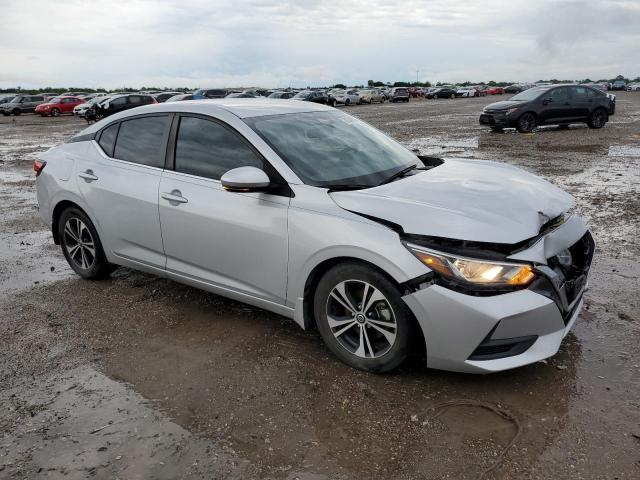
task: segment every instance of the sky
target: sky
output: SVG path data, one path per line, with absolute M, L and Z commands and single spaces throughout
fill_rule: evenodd
M 290 86 L 328 86 L 339 82 L 352 85 L 366 84 L 367 80 L 452 82 L 527 81 L 555 78 L 561 79 L 612 78 L 619 74 L 632 78 L 640 76 L 640 0 L 536 0 L 435 0 L 386 2 L 373 0 L 300 0 L 296 1 L 238 0 L 0 0 L 0 88 L 62 86 L 117 88 L 126 86 L 185 87 L 259 86 L 268 88 Z

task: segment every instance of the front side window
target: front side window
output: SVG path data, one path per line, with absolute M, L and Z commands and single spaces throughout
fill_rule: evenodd
M 307 184 L 317 186 L 352 184 L 375 186 L 393 174 L 411 165 L 421 166 L 421 162 L 415 154 L 373 127 L 349 115 L 336 111 L 312 112 L 256 117 L 244 119 L 265 141 L 271 145 L 294 172 Z
M 562 88 L 557 88 L 550 91 L 549 94 L 548 98 L 549 98 L 554 102 L 564 102 L 568 100 L 569 98 L 569 89 L 566 87 L 560 87 Z
M 118 133 L 114 151 L 114 157 L 118 159 L 150 166 L 162 168 L 165 162 L 164 155 L 166 143 L 166 136 L 170 122 L 170 116 L 151 116 L 122 121 Z
M 197 117 L 181 117 L 176 143 L 175 156 L 175 171 L 217 180 L 226 172 L 237 167 L 252 166 L 262 169 L 264 168 L 263 162 L 245 142 L 232 130 L 218 123 Z

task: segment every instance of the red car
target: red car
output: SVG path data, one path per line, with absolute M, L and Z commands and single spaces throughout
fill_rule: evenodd
M 500 95 L 504 94 L 504 89 L 501 87 L 489 87 L 487 91 L 487 94 L 490 95 L 494 95 L 498 94 Z
M 61 96 L 50 99 L 47 103 L 40 104 L 35 108 L 35 113 L 45 116 L 52 115 L 50 116 L 56 117 L 62 114 L 67 113 L 73 114 L 74 107 L 85 102 L 83 99 L 73 96 Z

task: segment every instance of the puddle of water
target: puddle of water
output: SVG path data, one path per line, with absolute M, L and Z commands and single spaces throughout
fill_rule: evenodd
M 640 157 L 640 146 L 624 145 L 614 145 L 609 147 L 608 156 L 613 157 Z

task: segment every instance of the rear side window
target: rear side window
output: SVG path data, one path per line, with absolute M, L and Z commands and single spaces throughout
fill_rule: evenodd
M 170 124 L 170 118 L 167 116 L 153 116 L 133 119 L 121 122 L 116 142 L 114 153 L 115 158 L 144 165 L 162 168 L 164 165 L 164 158 L 168 128 Z
M 115 144 L 116 137 L 118 130 L 119 124 L 117 123 L 106 127 L 102 132 L 98 143 L 107 156 L 113 157 L 113 153 Z
M 215 122 L 195 117 L 181 117 L 176 143 L 175 158 L 175 171 L 217 180 L 225 173 L 234 168 L 245 166 L 254 166 L 263 169 L 263 162 L 245 142 L 233 131 Z

